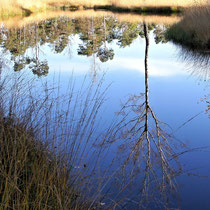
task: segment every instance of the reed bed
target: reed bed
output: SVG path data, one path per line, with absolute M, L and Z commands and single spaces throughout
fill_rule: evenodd
M 192 7 L 186 10 L 183 17 L 181 21 L 170 28 L 167 34 L 168 34 L 169 39 L 170 39 L 176 42 L 187 46 L 191 48 L 209 52 L 210 46 L 210 24 L 209 20 L 210 14 L 210 5 L 202 6 L 201 5 L 196 7 Z
M 167 0 L 136 0 L 112 0 L 112 4 L 117 6 L 120 7 L 129 7 L 127 8 L 143 6 L 144 7 L 188 7 L 193 5 L 198 2 L 201 3 L 205 3 L 208 1 L 202 0 L 197 1 L 191 0 L 184 0 L 186 1 L 178 0 L 169 1 Z
M 0 84 L 1 95 L 0 106 L 0 209 L 88 209 L 92 202 L 92 209 L 97 207 L 97 199 L 93 196 L 101 194 L 97 190 L 97 184 L 100 181 L 95 182 L 95 190 L 91 197 L 89 192 L 94 189 L 88 187 L 92 179 L 94 179 L 94 163 L 97 164 L 97 155 L 92 155 L 93 149 L 91 143 L 96 143 L 96 137 L 93 136 L 93 128 L 96 116 L 103 99 L 103 94 L 99 93 L 101 83 L 93 87 L 93 83 L 89 85 L 85 86 L 85 82 L 81 86 L 85 87 L 85 91 L 81 88 L 78 92 L 74 94 L 73 89 L 73 80 L 69 87 L 67 96 L 59 93 L 59 88 L 47 86 L 48 84 L 43 84 L 43 88 L 39 87 L 39 91 L 35 91 L 34 80 L 26 79 L 26 75 L 20 74 L 11 76 L 2 72 Z M 65 103 L 67 109 L 62 109 Z M 79 118 L 74 117 L 78 113 Z

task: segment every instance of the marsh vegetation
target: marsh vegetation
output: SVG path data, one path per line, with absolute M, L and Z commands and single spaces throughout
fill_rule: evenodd
M 199 6 L 190 8 L 185 11 L 184 16 L 181 21 L 174 25 L 169 29 L 168 34 L 169 39 L 170 39 L 176 42 L 187 46 L 193 49 L 195 49 L 209 53 L 210 45 L 210 24 L 209 20 L 210 14 L 210 6 L 206 5 L 207 6 Z
M 185 8 L 190 6 L 195 5 L 195 1 L 191 0 L 187 0 L 183 1 L 179 0 L 170 1 L 162 0 L 157 1 L 151 0 L 144 1 L 142 0 L 139 1 L 135 0 L 130 1 L 126 0 L 101 0 L 103 1 L 93 0 L 88 1 L 82 0 L 66 0 L 62 1 L 48 0 L 43 1 L 39 0 L 35 2 L 34 1 L 12 0 L 7 1 L 1 0 L 0 5 L 1 16 L 27 15 L 30 15 L 31 13 L 49 10 L 58 9 L 76 10 L 79 9 L 88 9 L 92 8 L 99 9 L 106 9 L 110 10 L 121 11 L 146 12 L 157 12 L 164 13 L 164 12 L 168 13 L 180 11 L 181 8 Z M 199 4 L 204 4 L 208 1 L 204 0 L 199 0 Z

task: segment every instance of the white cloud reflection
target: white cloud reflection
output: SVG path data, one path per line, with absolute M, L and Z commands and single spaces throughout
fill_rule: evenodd
M 171 60 L 155 59 L 150 59 L 149 62 L 149 74 L 150 76 L 159 77 L 171 77 L 181 75 L 186 75 L 188 71 L 184 71 L 184 65 L 178 62 L 170 61 Z M 104 64 L 102 64 L 98 60 L 96 68 L 99 69 L 110 71 L 137 71 L 143 74 L 144 74 L 144 59 L 130 58 L 124 58 L 120 57 L 122 58 L 116 58 L 112 61 L 110 61 Z M 86 62 L 74 61 L 73 60 L 66 62 L 60 63 L 56 65 L 56 63 L 53 64 L 53 69 L 56 71 L 66 72 L 70 72 L 73 70 L 75 74 L 86 74 L 91 71 L 92 62 L 89 58 Z
M 184 71 L 184 66 L 180 63 L 168 60 L 158 59 L 149 59 L 148 63 L 149 73 L 150 76 L 161 77 L 168 77 L 180 75 L 186 75 L 187 73 L 188 72 Z M 126 58 L 117 58 L 110 67 L 113 69 L 121 70 L 134 71 L 138 71 L 144 74 L 144 59 Z

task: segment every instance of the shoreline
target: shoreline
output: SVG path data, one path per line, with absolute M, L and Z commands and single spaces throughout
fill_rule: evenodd
M 161 15 L 149 14 L 145 14 L 139 15 L 141 14 L 127 13 L 121 13 L 106 11 L 84 10 L 78 10 L 76 11 L 52 11 L 46 12 L 34 13 L 29 16 L 17 16 L 4 18 L 0 18 L 0 23 L 4 25 L 7 28 L 13 28 L 15 27 L 20 28 L 33 23 L 53 18 L 56 18 L 60 16 L 64 16 L 68 18 L 86 18 L 97 17 L 112 16 L 123 22 L 125 22 L 124 21 L 133 23 L 134 22 L 141 22 L 143 21 L 147 23 L 162 24 L 171 25 L 176 23 L 180 21 L 182 16 L 178 15 Z
M 17 3 L 12 0 L 5 4 L 3 0 L 0 0 L 0 9 L 1 17 L 22 16 L 30 16 L 31 14 L 43 12 L 54 11 L 82 11 L 89 10 L 113 12 L 123 13 L 146 14 L 163 14 L 167 15 L 183 13 L 186 8 L 193 7 L 197 6 L 197 4 L 190 0 L 189 0 L 184 3 L 179 2 L 179 0 L 175 1 L 172 3 L 166 3 L 165 0 L 162 0 L 158 2 L 155 2 L 151 0 L 146 3 L 142 1 L 135 2 L 135 0 L 131 2 L 126 2 L 126 0 L 122 0 L 118 2 L 117 0 L 113 1 L 104 0 L 99 3 L 93 0 L 88 3 L 86 2 L 77 1 L 77 3 L 70 1 L 72 0 L 67 0 L 64 2 L 54 2 L 54 0 L 46 0 L 43 2 L 37 1 L 37 4 L 26 2 L 26 3 L 21 0 L 17 1 Z M 199 4 L 204 5 L 208 4 L 206 0 L 201 0 Z

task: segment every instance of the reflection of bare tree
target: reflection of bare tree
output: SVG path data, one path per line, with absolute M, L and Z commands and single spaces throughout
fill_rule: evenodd
M 197 76 L 201 81 L 208 81 L 210 78 L 210 54 L 207 52 L 205 53 L 197 51 L 194 50 L 194 51 L 184 47 L 180 47 L 180 59 L 186 63 L 186 66 L 187 68 L 193 76 Z
M 37 27 L 38 29 L 38 24 L 35 25 L 35 29 L 36 43 L 37 43 L 35 47 L 35 58 L 31 59 L 31 63 L 32 63 L 30 67 L 31 68 L 33 73 L 39 76 L 45 75 L 49 74 L 48 73 L 49 68 L 47 60 L 41 61 L 40 61 L 39 57 L 40 49 L 40 45 L 38 41 L 37 42 L 38 38 L 38 32 Z
M 1 77 L 2 70 L 4 63 L 1 55 L 0 58 L 0 79 Z
M 148 26 L 144 22 L 144 35 L 146 43 L 145 54 L 145 93 L 137 96 L 131 96 L 128 101 L 124 105 L 120 111 L 119 114 L 123 116 L 121 120 L 112 131 L 110 143 L 121 141 L 120 148 L 120 157 L 124 156 L 122 164 L 123 173 L 128 177 L 127 184 L 135 177 L 141 177 L 142 183 L 141 187 L 139 188 L 140 196 L 140 201 L 138 204 L 142 208 L 150 202 L 157 202 L 166 208 L 168 207 L 171 194 L 176 189 L 175 176 L 181 172 L 181 168 L 176 159 L 177 155 L 172 146 L 171 137 L 166 131 L 165 124 L 159 121 L 156 116 L 149 103 L 149 86 L 148 63 L 149 40 L 148 31 Z M 139 100 L 143 99 L 143 103 Z
M 0 79 L 1 77 L 2 70 L 3 64 L 3 62 L 0 58 Z
M 106 19 L 104 15 L 103 20 L 103 25 L 104 37 L 103 44 L 104 46 L 100 48 L 99 47 L 99 51 L 97 55 L 99 58 L 101 62 L 106 62 L 110 59 L 111 61 L 114 57 L 114 53 L 113 49 L 109 49 L 107 46 L 106 39 L 107 41 L 107 36 L 106 23 Z
M 0 80 L 1 78 L 2 72 L 4 68 L 5 68 L 9 65 L 10 61 L 7 57 L 7 53 L 3 52 L 0 52 Z
M 91 69 L 91 73 L 93 77 L 93 80 L 96 81 L 97 79 L 97 66 L 96 59 L 96 55 L 95 53 L 92 55 L 92 59 L 93 58 Z M 91 30 L 92 44 L 93 52 L 95 52 L 96 49 L 95 50 L 96 46 L 96 36 L 94 26 L 94 20 L 92 16 L 91 21 Z
M 210 100 L 208 100 L 206 101 L 207 105 L 207 109 L 206 109 L 209 119 L 210 117 Z
M 210 94 L 208 95 L 206 95 L 201 101 L 205 103 L 207 107 L 206 110 L 205 110 L 209 118 L 210 118 Z

